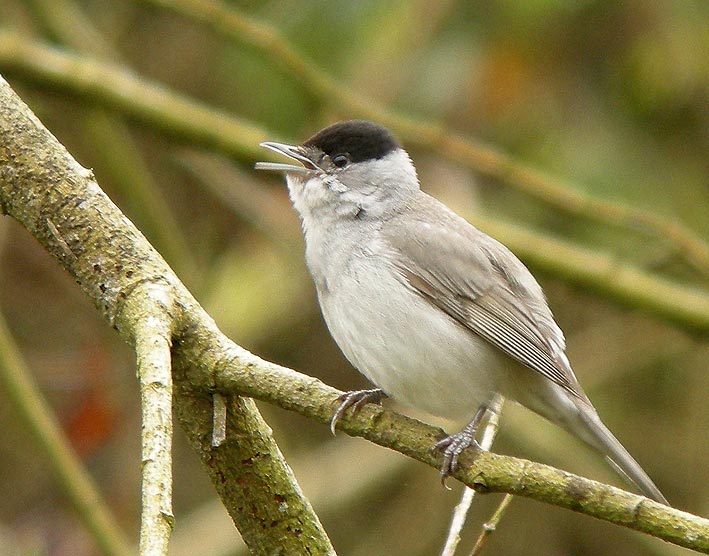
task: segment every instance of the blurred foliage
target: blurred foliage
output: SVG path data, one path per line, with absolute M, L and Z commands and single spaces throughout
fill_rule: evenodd
M 709 102 L 709 2 L 509 0 L 466 2 L 257 0 L 233 3 L 234 8 L 279 30 L 309 59 L 344 85 L 395 109 L 481 140 L 598 197 L 628 203 L 682 222 L 709 239 Z M 94 107 L 22 76 L 5 76 L 47 126 L 84 166 L 93 168 L 102 187 L 168 258 L 229 336 L 259 355 L 313 374 L 342 389 L 366 384 L 342 358 L 323 326 L 303 263 L 298 224 L 279 179 L 254 174 L 251 159 L 226 161 L 193 150 L 142 125 L 128 122 L 128 138 L 149 174 L 151 192 L 168 212 L 158 221 L 119 177 L 136 169 L 132 155 L 101 141 L 88 127 Z M 559 322 L 568 335 L 570 360 L 605 420 L 677 507 L 709 515 L 709 404 L 709 347 L 705 341 L 546 276 L 540 276 Z M 139 495 L 139 408 L 131 355 L 61 270 L 15 222 L 0 219 L 0 304 L 25 355 L 77 450 L 98 481 L 124 528 L 136 538 Z M 336 103 L 322 101 L 260 50 L 221 38 L 200 24 L 149 3 L 96 0 L 69 2 L 2 0 L 0 26 L 60 47 L 64 41 L 55 25 L 80 25 L 100 38 L 112 58 L 140 75 L 272 130 L 274 140 L 300 140 L 333 120 L 348 117 Z M 325 473 L 331 488 L 314 503 L 340 555 L 430 555 L 439 551 L 457 495 L 439 488 L 435 472 L 349 438 L 332 439 L 325 428 L 264 404 L 263 410 L 309 494 L 315 492 Z M 0 554 L 92 555 L 98 552 L 53 481 L 48 463 L 42 460 L 6 403 L 0 401 L 0 485 Z M 631 259 L 639 265 L 690 281 L 677 264 L 639 237 L 565 215 L 419 149 L 410 149 L 425 188 L 464 212 L 512 221 Z M 486 549 L 489 554 L 680 554 L 679 550 L 626 530 L 526 500 L 515 500 Z M 549 463 L 601 480 L 618 482 L 599 458 L 551 426 L 508 403 L 496 450 Z M 213 494 L 195 459 L 178 436 L 175 460 L 177 531 Z M 476 499 L 463 547 L 469 547 L 500 498 L 493 496 Z M 69 5 L 85 19 L 50 23 L 60 7 Z M 329 464 L 333 444 L 347 448 L 348 459 L 336 467 Z M 177 248 L 158 233 L 168 217 L 179 225 L 169 230 Z M 209 537 L 235 536 L 220 526 Z M 387 474 L 361 473 L 361 469 L 388 469 Z M 106 153 L 119 152 L 122 157 L 106 163 Z M 204 555 L 210 553 L 210 537 L 201 544 Z

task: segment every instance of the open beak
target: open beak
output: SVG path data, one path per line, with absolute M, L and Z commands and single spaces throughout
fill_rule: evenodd
M 259 145 L 286 156 L 301 163 L 301 165 L 267 162 L 257 162 L 255 166 L 256 170 L 265 170 L 306 174 L 320 170 L 309 158 L 302 154 L 300 147 L 274 142 L 264 142 Z

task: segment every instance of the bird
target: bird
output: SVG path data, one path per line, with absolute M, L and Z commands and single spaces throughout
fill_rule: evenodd
M 260 145 L 291 159 L 294 163 L 258 162 L 256 169 L 284 172 L 291 202 L 300 217 L 305 241 L 305 256 L 326 325 L 344 355 L 376 388 L 344 393 L 330 423 L 333 430 L 347 408 L 390 397 L 404 404 L 444 418 L 470 420 L 461 431 L 446 437 L 432 448 L 442 452 L 441 480 L 457 470 L 459 454 L 468 447 L 479 448 L 474 435 L 487 412 L 496 410 L 494 402 L 499 395 L 511 399 L 564 429 L 600 453 L 647 497 L 667 505 L 667 500 L 640 465 L 606 427 L 576 377 L 567 356 L 564 335 L 555 320 L 541 287 L 526 266 L 504 245 L 480 230 L 421 189 L 415 166 L 397 138 L 385 126 L 365 120 L 347 120 L 328 125 L 298 146 L 268 141 Z

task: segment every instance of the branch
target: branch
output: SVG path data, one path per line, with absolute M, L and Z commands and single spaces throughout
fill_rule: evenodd
M 329 554 L 333 552 L 315 515 L 300 491 L 252 401 L 232 396 L 228 418 L 227 441 L 217 448 L 211 447 L 212 392 L 258 398 L 328 424 L 339 392 L 310 377 L 259 359 L 225 337 L 151 246 L 100 190 L 91 173 L 79 166 L 4 82 L 0 83 L 0 208 L 20 222 L 65 267 L 106 318 L 130 343 L 133 337 L 136 316 L 129 299 L 136 288 L 149 282 L 167 288 L 175 301 L 169 312 L 173 320 L 173 356 L 176 408 L 181 423 L 252 551 L 266 551 L 263 537 L 274 538 L 276 528 L 281 543 L 302 543 L 290 553 L 304 553 L 305 543 L 311 554 Z M 479 492 L 506 492 L 543 501 L 635 529 L 688 548 L 709 552 L 709 520 L 658 504 L 647 499 L 537 463 L 485 452 L 476 455 L 464 454 L 455 477 Z M 372 405 L 361 409 L 360 414 L 341 420 L 339 427 L 351 435 L 363 437 L 437 468 L 441 462 L 429 449 L 442 434 L 441 430 Z M 47 226 L 47 215 L 53 215 L 53 228 Z M 253 506 L 238 505 L 246 501 L 253 501 Z
M 98 187 L 91 172 L 81 167 L 42 125 L 4 80 L 0 77 L 0 211 L 16 218 L 72 276 L 110 324 L 143 355 L 143 347 L 138 345 L 138 336 L 153 324 L 148 320 L 169 317 L 174 344 L 186 336 L 201 335 L 201 329 L 185 329 L 185 314 L 200 314 L 206 326 L 215 326 L 164 261 L 139 232 Z M 251 551 L 257 554 L 271 554 L 280 551 L 295 554 L 329 555 L 334 553 L 325 532 L 301 491 L 252 400 L 233 398 L 228 426 L 229 440 L 216 450 L 211 447 L 211 397 L 203 389 L 199 392 L 189 391 L 178 380 L 175 385 L 176 413 L 193 446 L 200 456 L 215 486 Z M 145 307 L 140 301 L 145 287 L 154 295 L 163 290 L 159 307 Z
M 261 154 L 258 144 L 273 136 L 263 129 L 174 92 L 159 84 L 146 81 L 135 74 L 118 66 L 102 62 L 90 57 L 74 54 L 29 40 L 12 31 L 0 30 L 0 66 L 4 71 L 14 70 L 38 82 L 52 85 L 143 122 L 172 135 L 213 148 L 234 157 L 255 157 Z
M 167 556 L 168 543 L 174 524 L 174 516 L 172 510 L 172 401 L 171 344 L 173 319 L 170 314 L 174 303 L 167 289 L 149 282 L 137 287 L 125 302 L 135 305 L 126 311 L 134 316 L 134 337 L 132 342 L 135 347 L 137 362 L 137 372 L 140 385 L 142 416 L 141 450 L 142 454 L 142 510 L 139 555 L 144 556 Z
M 252 553 L 261 554 L 278 553 L 277 548 L 288 554 L 335 555 L 334 551 L 309 503 L 298 486 L 292 471 L 285 461 L 271 434 L 271 430 L 262 418 L 253 400 L 233 395 L 226 400 L 228 405 L 226 441 L 217 447 L 211 447 L 213 406 L 211 395 L 192 390 L 184 383 L 184 368 L 175 368 L 176 410 L 183 429 L 212 477 L 214 486 Z M 180 362 L 181 357 L 176 355 L 175 364 Z
M 294 454 L 290 461 L 314 507 L 318 508 L 322 515 L 345 515 L 364 499 L 381 493 L 383 484 L 399 481 L 403 475 L 414 463 L 390 454 L 385 454 L 374 444 L 362 442 L 330 442 L 317 449 L 315 455 L 311 450 Z M 180 527 L 175 530 L 170 548 L 170 556 L 193 556 L 197 554 L 207 554 L 211 556 L 247 556 L 248 550 L 228 529 L 223 506 L 217 499 L 194 509 L 180 521 Z M 357 473 L 350 473 L 352 462 L 356 462 Z M 348 480 L 341 480 L 345 473 Z
M 285 72 L 298 79 L 308 91 L 337 112 L 349 116 L 353 114 L 376 120 L 393 129 L 407 142 L 430 148 L 441 155 L 501 181 L 523 193 L 571 214 L 635 230 L 639 229 L 663 243 L 670 243 L 675 253 L 682 257 L 705 277 L 709 276 L 709 246 L 691 230 L 674 221 L 644 210 L 596 198 L 533 170 L 488 146 L 447 131 L 439 125 L 417 121 L 391 111 L 372 98 L 353 92 L 351 88 L 336 81 L 299 53 L 297 49 L 273 27 L 259 22 L 241 13 L 237 8 L 212 0 L 149 0 L 149 2 L 179 13 L 195 21 L 206 24 L 215 32 L 229 39 L 252 46 L 279 65 Z
M 461 456 L 460 466 L 454 477 L 479 492 L 506 492 L 559 506 L 649 534 L 678 545 L 709 553 L 709 520 L 665 506 L 641 496 L 538 463 L 487 452 L 472 455 L 469 451 Z M 190 360 L 193 373 L 189 379 L 193 388 L 199 389 L 205 372 L 218 369 L 215 386 L 220 392 L 247 395 L 273 404 L 328 425 L 341 392 L 314 378 L 263 360 L 236 345 L 216 331 L 209 342 L 212 347 L 207 354 L 189 339 L 181 346 L 186 352 L 180 356 Z M 338 428 L 352 436 L 358 436 L 401 453 L 437 469 L 440 465 L 439 457 L 431 452 L 431 447 L 445 435 L 442 430 L 384 409 L 370 403 L 357 413 L 338 421 Z M 197 360 L 191 353 L 200 353 Z

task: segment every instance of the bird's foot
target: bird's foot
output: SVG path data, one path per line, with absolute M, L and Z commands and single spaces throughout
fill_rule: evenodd
M 446 437 L 435 444 L 433 448 L 434 451 L 440 451 L 443 455 L 443 459 L 439 471 L 442 485 L 447 488 L 446 481 L 447 477 L 455 472 L 458 467 L 458 460 L 460 455 L 465 449 L 470 448 L 477 450 L 482 450 L 475 438 L 475 432 L 468 431 L 467 427 L 463 431 Z
M 330 429 L 333 435 L 335 435 L 335 428 L 337 423 L 344 413 L 349 407 L 353 407 L 353 411 L 358 411 L 361 407 L 367 403 L 380 403 L 383 398 L 388 396 L 380 389 L 368 389 L 366 390 L 359 390 L 347 392 L 336 398 L 340 403 L 333 415 L 330 421 Z
M 471 447 L 477 450 L 482 450 L 475 438 L 477 430 L 486 413 L 489 409 L 488 405 L 484 404 L 479 407 L 472 419 L 462 431 L 444 438 L 435 444 L 432 450 L 442 452 L 443 458 L 440 468 L 440 476 L 442 485 L 447 488 L 446 481 L 447 477 L 455 472 L 458 467 L 458 460 L 461 453 L 466 449 Z

